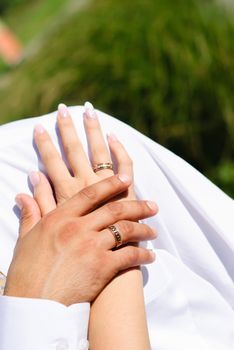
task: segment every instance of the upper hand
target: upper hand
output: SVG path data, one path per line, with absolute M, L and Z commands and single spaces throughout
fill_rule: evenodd
M 126 177 L 114 176 L 86 188 L 45 216 L 26 233 L 26 227 L 33 224 L 29 216 L 26 225 L 22 224 L 20 234 L 16 246 L 13 259 L 8 273 L 6 286 L 4 294 L 11 296 L 52 299 L 67 305 L 75 303 L 94 300 L 103 288 L 118 272 L 128 268 L 153 261 L 154 257 L 151 252 L 143 248 L 134 246 L 125 246 L 117 250 L 112 250 L 116 243 L 113 236 L 107 227 L 115 223 L 121 232 L 123 243 L 155 238 L 156 234 L 149 226 L 133 222 L 153 215 L 157 212 L 157 208 L 154 204 L 143 201 L 125 201 L 108 203 L 100 207 L 100 203 L 104 203 L 127 190 L 131 181 Z M 27 205 L 30 205 L 31 198 L 27 196 Z M 22 214 L 27 209 L 24 205 Z

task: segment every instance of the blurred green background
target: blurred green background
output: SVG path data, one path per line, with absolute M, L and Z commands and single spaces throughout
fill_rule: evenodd
M 56 109 L 58 103 L 63 102 L 69 105 L 82 104 L 88 99 L 98 108 L 128 123 L 184 158 L 191 163 L 230 195 L 234 197 L 234 4 L 232 0 L 101 0 L 0 0 L 0 9 L 1 17 L 9 26 L 24 45 L 24 56 L 20 64 L 10 68 L 1 60 L 0 65 L 0 122 L 5 123 L 13 120 L 47 113 Z

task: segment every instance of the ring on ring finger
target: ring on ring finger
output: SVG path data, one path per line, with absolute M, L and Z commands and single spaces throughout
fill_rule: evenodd
M 113 163 L 109 162 L 103 162 L 105 163 L 100 163 L 96 164 L 93 166 L 93 170 L 95 173 L 101 170 L 103 170 L 108 169 L 113 170 Z
M 109 230 L 112 234 L 115 240 L 115 247 L 113 248 L 117 248 L 123 244 L 121 235 L 119 231 L 115 225 L 110 225 L 108 228 Z

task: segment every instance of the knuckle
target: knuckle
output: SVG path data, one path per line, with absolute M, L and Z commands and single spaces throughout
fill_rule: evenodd
M 63 229 L 65 231 L 68 233 L 73 233 L 77 231 L 78 225 L 76 220 L 75 219 L 71 219 L 65 223 Z
M 107 179 L 106 180 L 112 189 L 113 188 L 117 189 L 121 186 L 119 185 L 123 185 L 123 184 L 117 176 L 112 176 Z
M 65 153 L 67 156 L 75 154 L 77 154 L 77 150 L 79 147 L 79 143 L 76 141 L 70 141 L 70 142 L 64 145 L 64 149 Z
M 139 209 L 139 210 L 143 216 L 148 215 L 150 209 L 147 204 L 146 201 L 137 200 L 139 201 L 137 201 Z
M 86 199 L 92 200 L 96 199 L 97 195 L 96 191 L 94 186 L 89 186 L 85 188 L 80 191 L 80 195 Z
M 76 234 L 78 230 L 78 225 L 76 220 L 74 219 L 69 221 L 65 223 L 64 224 L 61 228 L 61 229 L 58 234 L 58 240 L 60 244 L 64 245 L 68 243 Z
M 139 259 L 139 253 L 137 249 L 138 248 L 132 247 L 134 246 L 129 246 L 128 249 L 128 259 L 129 265 L 133 265 L 137 263 Z
M 123 210 L 123 204 L 120 202 L 111 202 L 107 204 L 106 207 L 109 212 L 116 217 L 118 217 L 122 214 Z
M 103 144 L 101 144 L 100 142 L 95 144 L 95 150 L 94 148 L 93 153 L 94 155 L 98 155 L 100 157 L 105 152 L 105 148 L 104 148 Z
M 20 218 L 20 225 L 22 225 L 24 223 L 30 222 L 32 218 L 32 213 L 30 212 L 25 212 L 27 211 L 23 212 Z
M 118 226 L 120 230 L 120 232 L 126 234 L 127 236 L 132 233 L 134 229 L 134 225 L 133 222 L 127 221 L 122 221 L 118 223 Z
M 57 160 L 58 158 L 57 154 L 51 150 L 49 149 L 45 152 L 43 152 L 43 159 L 44 163 L 48 163 L 52 161 L 53 160 Z
M 98 261 L 99 257 L 97 247 L 97 240 L 93 237 L 91 236 L 85 239 L 84 236 L 79 242 L 79 250 L 86 255 L 91 253 L 92 255 L 92 259 L 95 260 L 97 259 Z

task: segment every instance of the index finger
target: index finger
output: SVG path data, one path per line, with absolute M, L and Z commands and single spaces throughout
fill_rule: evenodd
M 120 174 L 105 179 L 99 182 L 85 188 L 78 193 L 60 207 L 61 208 L 65 208 L 69 210 L 69 214 L 73 214 L 76 216 L 82 216 L 88 213 L 112 198 L 117 196 L 122 193 L 125 192 L 130 185 L 131 181 L 130 177 L 124 174 Z

